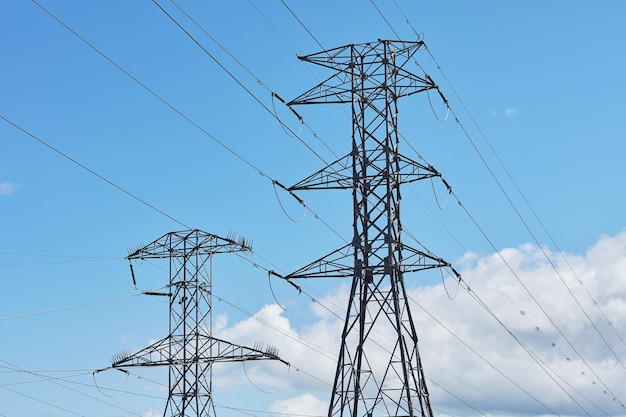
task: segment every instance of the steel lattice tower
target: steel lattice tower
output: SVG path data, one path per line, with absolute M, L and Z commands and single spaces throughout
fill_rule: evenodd
M 168 233 L 147 245 L 133 251 L 127 256 L 128 260 L 147 259 L 167 259 L 169 263 L 169 293 L 148 292 L 149 295 L 160 295 L 169 297 L 169 335 L 164 338 L 132 355 L 122 353 L 113 358 L 112 368 L 169 366 L 169 393 L 164 414 L 177 417 L 216 416 L 212 396 L 212 364 L 216 362 L 226 362 L 271 359 L 283 361 L 277 356 L 277 349 L 270 347 L 262 352 L 259 347 L 249 348 L 212 337 L 212 296 L 212 258 L 215 254 L 251 251 L 251 247 L 246 241 L 220 237 L 197 230 Z
M 352 284 L 328 414 L 328 417 L 433 416 L 417 344 L 418 338 L 409 307 L 404 281 L 404 273 L 451 266 L 427 251 L 410 247 L 402 242 L 400 212 L 400 185 L 441 175 L 431 166 L 425 166 L 398 153 L 397 102 L 398 98 L 437 88 L 429 76 L 420 77 L 404 69 L 424 42 L 378 41 L 373 43 L 353 44 L 301 57 L 301 60 L 333 69 L 337 73 L 292 101 L 288 105 L 331 103 L 350 103 L 352 110 L 352 148 L 350 153 L 293 186 L 288 190 L 335 189 L 351 189 L 353 198 L 353 239 L 351 243 L 284 277 L 288 279 L 322 277 L 352 277 Z

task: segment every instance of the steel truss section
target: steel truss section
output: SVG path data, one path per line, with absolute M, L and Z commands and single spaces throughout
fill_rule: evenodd
M 128 260 L 165 259 L 169 260 L 169 292 L 151 294 L 169 297 L 169 335 L 134 354 L 117 354 L 110 368 L 121 369 L 136 367 L 168 366 L 169 370 L 169 393 L 163 416 L 187 417 L 206 416 L 216 417 L 211 390 L 212 382 L 212 364 L 218 362 L 239 362 L 253 360 L 277 360 L 287 363 L 278 357 L 277 350 L 271 346 L 264 350 L 259 346 L 250 348 L 212 337 L 212 257 L 216 254 L 251 251 L 251 245 L 244 239 L 224 238 L 195 229 L 177 232 L 170 232 L 149 244 L 130 251 Z
M 306 56 L 299 59 L 333 69 L 335 74 L 289 103 L 295 105 L 331 103 L 348 103 L 352 110 L 352 148 L 349 154 L 289 188 L 290 190 L 351 189 L 353 199 L 353 241 L 349 244 L 283 278 L 352 277 L 351 291 L 341 339 L 341 344 L 328 413 L 329 417 L 433 416 L 417 344 L 418 338 L 410 310 L 404 282 L 404 273 L 452 266 L 424 249 L 420 250 L 402 244 L 400 209 L 400 185 L 441 175 L 431 166 L 424 166 L 400 154 L 397 125 L 397 102 L 398 98 L 437 88 L 428 75 L 418 76 L 404 69 L 424 43 L 380 40 L 372 43 L 348 45 Z

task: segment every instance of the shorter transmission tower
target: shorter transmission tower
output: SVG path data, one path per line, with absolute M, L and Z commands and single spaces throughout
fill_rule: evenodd
M 168 233 L 147 245 L 132 251 L 127 257 L 131 264 L 131 272 L 135 283 L 132 260 L 141 259 L 167 259 L 169 263 L 169 292 L 145 292 L 149 295 L 169 297 L 169 335 L 153 344 L 133 354 L 120 353 L 113 358 L 111 368 L 118 369 L 141 367 L 169 366 L 169 394 L 163 416 L 189 417 L 204 416 L 216 417 L 212 394 L 212 364 L 216 362 L 240 362 L 252 360 L 278 360 L 288 365 L 288 363 L 279 358 L 277 349 L 270 346 L 265 350 L 258 344 L 253 348 L 240 346 L 212 336 L 212 258 L 214 254 L 244 252 L 251 251 L 250 243 L 244 239 L 224 238 L 195 229 Z

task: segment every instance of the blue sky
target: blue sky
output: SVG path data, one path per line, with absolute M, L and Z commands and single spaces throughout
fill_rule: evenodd
M 192 227 L 223 236 L 233 232 L 255 242 L 248 263 L 225 255 L 215 260 L 214 331 L 241 344 L 274 343 L 294 368 L 288 373 L 278 365 L 247 368 L 250 384 L 239 365 L 216 370 L 215 397 L 219 416 L 298 414 L 323 416 L 330 392 L 333 369 L 341 323 L 324 308 L 343 315 L 347 282 L 307 281 L 308 295 L 297 296 L 289 285 L 273 280 L 269 288 L 266 268 L 288 273 L 341 246 L 352 235 L 349 193 L 312 191 L 300 194 L 310 209 L 305 212 L 288 194 L 272 186 L 272 179 L 289 186 L 348 152 L 351 132 L 349 109 L 334 105 L 297 107 L 306 127 L 271 92 L 288 101 L 331 75 L 322 68 L 302 64 L 295 55 L 380 39 L 415 40 L 418 31 L 430 49 L 416 58 L 440 86 L 454 112 L 442 123 L 447 110 L 436 94 L 414 96 L 399 102 L 403 153 L 415 159 L 418 154 L 438 169 L 456 193 L 441 210 L 447 196 L 442 184 L 425 182 L 403 191 L 402 220 L 406 230 L 436 254 L 455 264 L 468 284 L 510 331 L 551 368 L 547 373 L 463 289 L 450 301 L 439 276 L 418 275 L 409 279 L 426 373 L 430 378 L 436 414 L 444 416 L 625 415 L 626 391 L 623 386 L 626 324 L 626 202 L 622 188 L 626 174 L 624 53 L 626 5 L 618 1 L 444 2 L 268 2 L 178 3 L 219 43 L 220 47 L 168 2 L 161 3 L 205 49 L 200 48 L 152 2 L 41 2 L 1 2 L 0 9 L 0 281 L 3 297 L 0 306 L 0 415 L 153 416 L 162 412 L 166 390 L 163 370 L 136 372 L 126 380 L 115 373 L 91 375 L 120 350 L 138 350 L 167 332 L 167 305 L 134 289 L 126 260 L 127 248 L 150 242 L 167 232 Z M 135 265 L 139 290 L 161 287 L 168 279 L 158 265 Z M 578 407 L 567 394 L 584 399 Z M 72 29 L 64 28 L 43 7 Z

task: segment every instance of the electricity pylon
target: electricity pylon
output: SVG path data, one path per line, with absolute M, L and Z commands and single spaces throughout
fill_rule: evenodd
M 133 354 L 122 353 L 115 356 L 111 367 L 115 369 L 138 367 L 169 366 L 169 394 L 163 416 L 189 417 L 206 416 L 216 417 L 212 394 L 212 364 L 216 362 L 239 362 L 253 360 L 278 360 L 286 364 L 278 355 L 277 350 L 271 346 L 264 350 L 258 345 L 253 348 L 240 346 L 212 337 L 212 258 L 215 254 L 251 251 L 251 247 L 244 239 L 222 238 L 196 229 L 169 233 L 147 245 L 132 251 L 127 257 L 130 261 L 138 259 L 167 259 L 169 263 L 169 292 L 145 292 L 149 295 L 169 297 L 169 335 L 147 347 Z M 131 262 L 131 273 L 135 279 Z
M 349 244 L 284 277 L 288 279 L 323 277 L 352 277 L 352 283 L 328 415 L 332 417 L 433 416 L 429 396 L 417 344 L 418 338 L 409 307 L 404 280 L 404 273 L 452 266 L 424 249 L 417 249 L 403 243 L 400 215 L 400 185 L 428 178 L 442 176 L 431 166 L 425 166 L 400 154 L 398 150 L 397 101 L 402 97 L 437 88 L 429 76 L 420 77 L 404 69 L 424 42 L 380 41 L 372 43 L 352 44 L 301 57 L 299 59 L 335 70 L 336 74 L 290 102 L 289 105 L 332 103 L 350 103 L 352 110 L 352 148 L 350 153 L 291 187 L 291 191 L 321 189 L 352 189 L 353 205 L 353 238 Z

